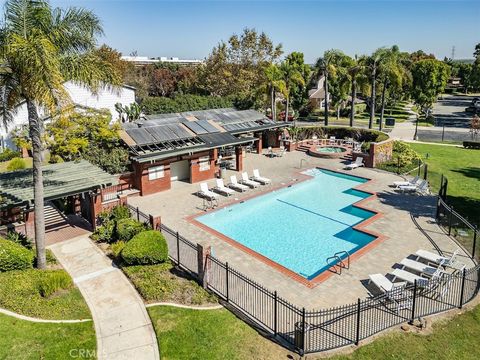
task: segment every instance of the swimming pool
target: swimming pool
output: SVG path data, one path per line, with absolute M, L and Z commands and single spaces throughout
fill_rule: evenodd
M 362 178 L 321 169 L 310 169 L 303 173 L 310 175 L 312 179 L 238 203 L 198 217 L 196 220 L 261 255 L 310 280 L 327 270 L 332 264 L 327 263 L 327 258 L 340 251 L 348 251 L 351 255 L 375 239 L 372 235 L 355 230 L 351 227 L 376 214 L 351 205 L 372 195 L 352 188 L 368 181 Z

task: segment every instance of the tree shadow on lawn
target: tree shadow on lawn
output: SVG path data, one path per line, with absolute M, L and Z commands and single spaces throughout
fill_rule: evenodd
M 468 168 L 457 169 L 453 169 L 450 171 L 462 174 L 463 176 L 479 180 L 480 182 L 480 168 L 478 167 L 466 167 Z M 478 150 L 473 150 L 476 151 L 478 156 L 480 157 L 480 151 Z
M 480 199 L 476 199 L 468 197 L 456 196 L 447 195 L 446 203 L 454 208 L 455 211 L 461 215 L 472 224 L 480 227 Z

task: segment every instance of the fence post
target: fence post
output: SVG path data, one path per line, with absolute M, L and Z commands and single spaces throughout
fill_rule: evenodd
M 302 347 L 301 351 L 302 355 L 305 353 L 306 337 L 306 311 L 304 307 L 303 306 L 302 313 Z
M 357 303 L 357 308 L 356 327 L 356 334 L 355 345 L 359 346 L 360 334 L 360 318 L 361 306 L 361 302 L 360 298 L 358 298 Z
M 460 301 L 459 308 L 461 309 L 463 307 L 464 299 L 464 292 L 465 282 L 466 272 L 465 268 L 463 269 L 462 278 L 461 288 Z
M 415 317 L 416 298 L 417 292 L 417 280 L 414 280 L 413 300 L 412 304 L 411 321 L 410 319 L 409 324 L 413 324 Z
M 274 291 L 274 334 L 276 337 L 277 333 L 277 321 L 278 313 L 277 302 L 278 300 L 277 291 Z
M 476 258 L 475 257 L 476 248 L 476 244 L 478 232 L 478 227 L 476 226 L 475 225 L 474 230 L 473 246 L 471 254 L 472 259 Z
M 421 169 L 421 159 L 418 159 L 418 169 L 417 176 L 420 177 Z
M 442 197 L 444 182 L 444 176 L 445 175 L 441 174 L 441 178 L 439 192 L 439 196 Z
M 441 204 L 440 199 L 440 194 L 438 198 L 437 197 L 436 211 L 436 215 L 435 220 L 436 218 L 437 222 L 440 216 L 440 208 Z
M 227 304 L 229 301 L 229 266 L 227 261 L 225 266 L 226 272 L 226 298 Z
M 450 207 L 449 222 L 449 227 L 448 234 L 450 237 L 451 233 L 452 224 L 453 214 L 453 206 Z
M 178 230 L 176 233 L 177 249 L 177 265 L 180 266 L 180 240 Z
M 425 164 L 424 171 L 424 180 L 427 180 L 428 176 L 428 164 Z
M 140 221 L 140 218 L 139 207 L 136 207 L 137 217 L 137 221 Z

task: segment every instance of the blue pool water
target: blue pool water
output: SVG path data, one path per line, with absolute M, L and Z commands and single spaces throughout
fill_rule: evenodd
M 215 211 L 197 218 L 198 221 L 279 264 L 308 279 L 313 278 L 330 267 L 325 260 L 337 252 L 345 250 L 352 254 L 376 238 L 351 228 L 375 214 L 352 206 L 352 204 L 371 195 L 352 188 L 368 180 L 352 176 L 319 169 L 309 169 L 305 173 L 314 177 L 312 179 Z

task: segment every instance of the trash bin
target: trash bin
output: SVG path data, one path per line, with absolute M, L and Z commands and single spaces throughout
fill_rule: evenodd
M 310 329 L 310 325 L 307 323 L 305 323 L 305 330 L 303 329 L 303 325 L 304 325 L 302 321 L 299 321 L 295 323 L 294 342 L 296 348 L 302 350 L 306 350 L 302 348 L 304 347 L 304 336 L 306 336 L 306 334 Z
M 395 126 L 395 118 L 386 118 L 385 123 L 386 126 Z

